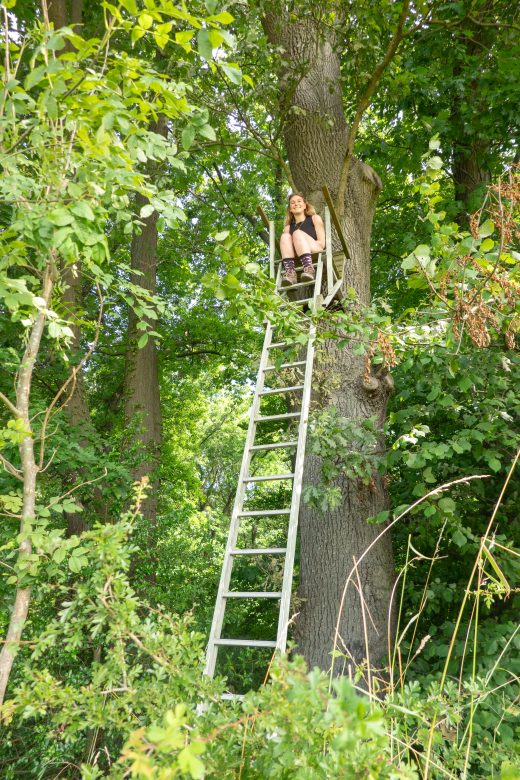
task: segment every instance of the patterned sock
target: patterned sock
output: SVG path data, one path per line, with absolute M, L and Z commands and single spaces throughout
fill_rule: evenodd
M 293 258 L 283 258 L 282 261 L 283 267 L 285 272 L 292 271 L 296 270 L 295 269 L 295 259 Z
M 310 253 L 304 253 L 306 254 L 302 254 L 299 258 L 301 262 L 304 269 L 305 271 L 310 265 L 312 268 L 312 258 Z

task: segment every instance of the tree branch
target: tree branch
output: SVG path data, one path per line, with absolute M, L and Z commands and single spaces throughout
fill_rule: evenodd
M 384 72 L 394 56 L 400 43 L 404 36 L 404 24 L 409 12 L 410 0 L 405 0 L 396 29 L 389 44 L 385 55 L 375 69 L 364 93 L 358 102 L 354 119 L 349 129 L 347 147 L 342 168 L 337 196 L 336 209 L 340 217 L 344 214 L 344 203 L 351 160 L 357 134 L 362 117 L 379 82 Z
M 19 418 L 21 415 L 15 404 L 12 403 L 4 394 L 0 392 L 0 399 L 14 415 L 15 417 Z
M 0 453 L 0 462 L 3 465 L 5 470 L 13 476 L 23 482 L 23 478 L 21 472 L 7 459 Z

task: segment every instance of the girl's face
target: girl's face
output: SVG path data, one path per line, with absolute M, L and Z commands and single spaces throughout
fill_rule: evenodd
M 292 214 L 296 214 L 301 213 L 305 211 L 306 204 L 305 200 L 300 196 L 296 195 L 290 198 L 289 205 L 289 210 Z

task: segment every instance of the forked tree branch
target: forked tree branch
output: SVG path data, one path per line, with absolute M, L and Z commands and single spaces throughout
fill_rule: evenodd
M 385 70 L 395 55 L 401 40 L 405 37 L 404 26 L 410 7 L 410 0 L 405 0 L 397 25 L 384 57 L 376 67 L 363 94 L 358 101 L 354 119 L 349 129 L 347 145 L 341 173 L 337 196 L 336 209 L 340 217 L 344 214 L 345 206 L 345 196 L 351 160 L 359 126 L 364 113 L 369 105 L 372 96 Z

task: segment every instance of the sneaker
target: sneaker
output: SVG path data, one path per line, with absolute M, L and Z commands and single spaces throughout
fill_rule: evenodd
M 315 268 L 311 265 L 307 265 L 304 269 L 301 274 L 301 281 L 307 281 L 311 282 L 315 280 Z
M 297 275 L 295 269 L 289 269 L 285 270 L 282 276 L 281 285 L 282 287 L 286 287 L 291 286 L 297 283 Z

